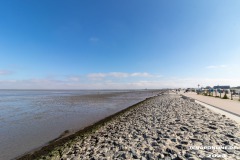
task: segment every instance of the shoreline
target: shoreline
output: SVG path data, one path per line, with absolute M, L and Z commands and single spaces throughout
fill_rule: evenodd
M 0 102 L 0 106 L 2 106 L 2 113 L 0 117 L 0 145 L 1 143 L 0 152 L 0 159 L 13 159 L 31 151 L 35 150 L 39 150 L 39 147 L 48 145 L 47 144 L 51 141 L 59 137 L 64 131 L 69 130 L 71 134 L 97 122 L 106 117 L 113 114 L 154 95 L 158 94 L 160 90 L 134 91 L 103 91 L 100 90 L 96 91 L 68 91 L 64 92 L 46 91 L 7 91 L 1 92 Z
M 44 145 L 37 148 L 33 149 L 32 150 L 14 158 L 14 159 L 21 160 L 26 160 L 37 159 L 47 154 L 51 154 L 53 151 L 53 155 L 58 154 L 55 150 L 59 150 L 57 149 L 63 147 L 61 146 L 67 143 L 71 143 L 76 137 L 80 137 L 82 138 L 94 132 L 101 127 L 112 121 L 118 117 L 136 107 L 140 104 L 145 102 L 145 101 L 149 100 L 154 97 L 159 95 L 164 94 L 165 90 L 161 90 L 163 91 L 159 91 L 159 93 L 153 96 L 147 98 L 139 102 L 124 109 L 113 114 L 102 119 L 101 120 L 75 132 L 72 132 L 68 130 L 65 131 L 60 135 L 56 138 L 50 141 Z
M 165 94 L 168 92 L 162 91 L 161 93 L 140 102 L 114 114 L 105 118 L 98 122 L 79 131 L 74 134 L 53 142 L 37 151 L 16 158 L 21 160 L 40 159 L 125 159 L 139 159 L 143 160 L 150 159 L 179 159 L 181 160 L 190 159 L 194 160 L 208 158 L 213 158 L 217 156 L 221 159 L 226 157 L 230 160 L 239 158 L 240 152 L 240 126 L 234 121 L 220 114 L 218 114 L 205 107 L 179 95 L 169 94 Z M 222 146 L 232 146 L 238 148 L 234 150 L 224 149 L 217 150 L 195 149 L 193 147 L 202 147 L 211 146 L 215 147 Z

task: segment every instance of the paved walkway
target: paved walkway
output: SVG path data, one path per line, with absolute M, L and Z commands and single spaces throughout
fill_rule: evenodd
M 240 102 L 238 101 L 229 100 L 223 99 L 212 97 L 205 96 L 201 95 L 197 95 L 197 94 L 193 92 L 194 93 L 181 93 L 182 95 L 192 98 L 201 102 L 203 102 L 210 105 L 222 110 L 226 111 L 227 112 L 235 115 L 239 117 L 240 117 Z
M 205 103 L 201 102 L 197 100 L 195 100 L 195 102 L 200 104 L 206 107 L 207 108 L 208 108 L 214 112 L 224 115 L 229 118 L 235 121 L 240 124 L 240 117 L 227 112 L 212 106 Z

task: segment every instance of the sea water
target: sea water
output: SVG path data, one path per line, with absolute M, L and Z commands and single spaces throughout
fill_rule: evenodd
M 117 112 L 158 93 L 158 91 L 140 90 L 93 90 L 89 91 L 85 90 L 0 90 L 0 159 L 12 159 L 34 149 L 44 145 L 51 140 L 53 140 L 66 130 L 76 131 L 94 123 L 108 116 Z

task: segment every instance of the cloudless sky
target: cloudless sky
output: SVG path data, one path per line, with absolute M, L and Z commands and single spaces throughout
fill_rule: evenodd
M 90 0 L 86 1 L 74 0 L 69 1 L 63 0 L 13 0 L 0 2 L 0 88 L 68 88 L 72 89 L 133 88 L 195 87 L 199 84 L 204 85 L 211 85 L 224 84 L 235 86 L 240 84 L 240 1 L 236 0 L 229 1 L 223 0 L 198 0 L 194 1 L 186 0 L 150 0 L 102 0 Z

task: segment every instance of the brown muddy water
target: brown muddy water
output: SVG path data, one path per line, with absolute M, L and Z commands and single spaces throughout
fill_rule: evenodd
M 96 90 L 92 91 L 74 90 L 0 90 L 0 159 L 12 159 L 23 154 L 41 146 L 61 135 L 64 131 L 68 130 L 72 132 L 79 130 L 96 122 L 106 117 L 154 95 L 158 94 L 160 90 Z

